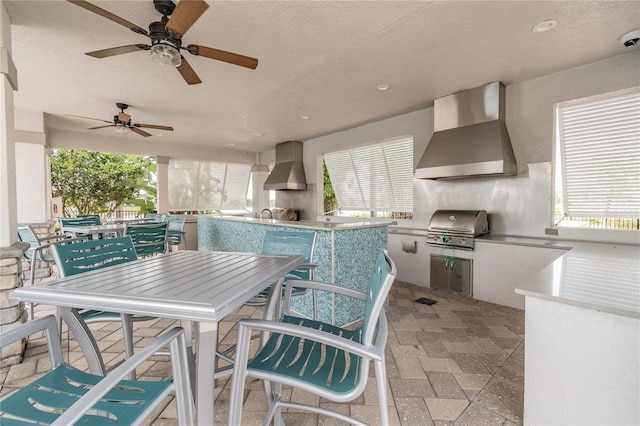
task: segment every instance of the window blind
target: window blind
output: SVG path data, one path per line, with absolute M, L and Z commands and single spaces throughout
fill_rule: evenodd
M 246 199 L 251 166 L 249 165 L 186 160 L 176 160 L 170 159 L 168 168 L 169 188 L 168 192 L 169 200 L 169 210 L 174 211 L 230 210 L 246 209 Z
M 373 211 L 413 212 L 413 141 L 410 137 L 396 140 L 333 152 L 325 154 L 325 161 L 338 204 L 340 209 L 356 211 L 366 210 Z
M 562 165 L 563 193 L 565 215 L 574 217 L 613 218 L 636 218 L 640 216 L 640 88 L 636 88 L 630 93 L 615 96 L 607 95 L 587 102 L 571 103 L 558 107 L 558 132 Z

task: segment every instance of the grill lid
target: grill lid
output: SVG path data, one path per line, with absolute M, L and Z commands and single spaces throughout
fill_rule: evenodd
M 460 233 L 472 236 L 477 236 L 485 234 L 489 232 L 487 214 L 486 210 L 438 210 L 432 215 L 429 226 L 429 231 L 441 231 L 446 229 L 451 232 Z

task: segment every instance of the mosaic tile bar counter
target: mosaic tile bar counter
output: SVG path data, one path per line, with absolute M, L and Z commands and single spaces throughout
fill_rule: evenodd
M 362 291 L 365 279 L 370 274 L 369 270 L 379 252 L 387 247 L 387 231 L 388 223 L 361 222 L 344 224 L 338 223 L 274 221 L 267 219 L 236 217 L 205 216 L 198 218 L 198 250 L 244 252 L 259 252 L 266 230 L 275 230 L 305 232 L 317 232 L 313 261 L 317 266 L 315 270 L 315 280 L 334 283 Z M 340 296 L 332 297 L 327 294 L 317 293 L 318 319 L 342 326 L 360 319 L 362 310 L 357 301 Z M 305 316 L 311 317 L 313 311 L 312 296 L 310 292 L 303 296 L 294 298 L 292 306 L 296 311 Z

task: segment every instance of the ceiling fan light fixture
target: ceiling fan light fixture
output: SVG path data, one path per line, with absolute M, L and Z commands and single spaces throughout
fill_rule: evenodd
M 116 123 L 115 126 L 115 131 L 120 134 L 125 135 L 130 134 L 131 132 L 131 130 L 126 124 L 122 123 Z
M 160 42 L 153 45 L 150 49 L 150 55 L 153 61 L 159 64 L 164 65 L 171 65 L 169 66 L 177 67 L 181 65 L 181 56 L 179 50 L 174 46 L 166 42 Z

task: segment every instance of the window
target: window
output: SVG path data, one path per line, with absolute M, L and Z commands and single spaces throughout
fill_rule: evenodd
M 361 212 L 368 212 L 375 217 L 377 212 L 392 213 L 411 213 L 413 209 L 413 139 L 409 137 L 328 153 L 324 157 L 326 166 L 340 211 Z
M 176 211 L 246 210 L 247 200 L 247 193 L 251 169 L 251 165 L 184 160 L 170 160 L 168 170 L 169 188 L 169 211 Z
M 617 229 L 640 229 L 640 86 L 623 91 L 580 100 L 562 103 L 556 106 L 556 192 L 555 203 L 556 223 L 566 226 L 578 226 Z

